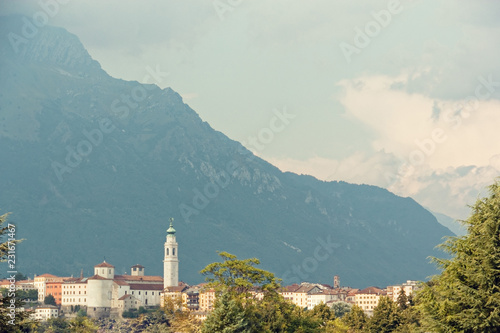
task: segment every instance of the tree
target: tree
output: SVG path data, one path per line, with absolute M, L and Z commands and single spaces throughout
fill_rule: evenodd
M 350 328 L 350 331 L 355 332 L 361 332 L 367 324 L 367 320 L 368 320 L 367 316 L 364 312 L 359 306 L 355 305 L 353 305 L 350 311 L 342 317 L 342 321 Z
M 59 317 L 57 318 L 51 318 L 46 321 L 46 322 L 41 324 L 38 331 L 41 332 L 69 332 L 69 323 L 66 319 Z
M 56 301 L 53 295 L 50 294 L 46 296 L 44 300 L 44 304 L 48 305 L 52 305 L 57 306 Z
M 27 280 L 27 276 L 19 272 L 16 274 L 15 275 L 15 279 L 16 281 Z
M 337 302 L 333 303 L 332 308 L 332 310 L 337 318 L 341 318 L 347 313 L 351 310 L 352 305 L 348 303 L 344 302 L 340 301 L 342 302 Z
M 33 301 L 37 301 L 38 299 L 38 290 L 36 289 L 31 289 L 26 292 L 26 298 Z
M 251 325 L 246 316 L 245 310 L 240 302 L 236 299 L 227 291 L 225 291 L 217 299 L 214 309 L 203 323 L 202 332 L 205 333 L 225 333 L 242 332 L 249 333 L 253 332 L 251 329 Z
M 373 316 L 369 319 L 367 327 L 369 332 L 377 333 L 381 333 L 392 332 L 396 330 L 401 323 L 401 319 L 397 305 L 390 299 L 385 296 L 380 296 L 378 304 L 374 309 Z
M 324 323 L 324 319 L 333 316 L 328 308 L 318 308 L 315 312 L 303 310 L 286 301 L 279 292 L 279 283 L 272 273 L 255 267 L 260 262 L 256 258 L 240 260 L 235 256 L 226 252 L 222 252 L 218 254 L 223 258 L 223 262 L 209 264 L 201 273 L 207 276 L 208 288 L 214 288 L 217 293 L 217 299 L 212 312 L 204 323 L 202 332 L 303 332 L 320 332 L 320 326 Z M 255 291 L 262 291 L 264 295 L 261 301 L 255 297 Z
M 98 328 L 98 326 L 90 319 L 86 317 L 77 316 L 77 317 L 69 321 L 69 324 L 70 332 L 87 333 L 93 333 L 97 332 Z
M 226 292 L 244 299 L 251 297 L 251 291 L 257 287 L 266 292 L 275 292 L 279 287 L 279 280 L 275 277 L 273 273 L 254 267 L 256 265 L 260 264 L 259 260 L 255 258 L 240 260 L 234 255 L 224 252 L 220 252 L 219 255 L 223 260 L 222 264 L 218 262 L 207 265 L 200 273 L 207 276 L 206 280 L 209 282 L 208 287 L 213 288 L 219 293 Z
M 409 304 L 408 306 L 409 301 L 404 288 L 401 288 L 401 290 L 398 296 L 396 303 L 398 306 L 400 310 L 404 310 L 408 308 Z
M 467 228 L 468 235 L 460 237 L 449 237 L 440 247 L 453 256 L 449 259 L 434 259 L 443 272 L 432 278 L 417 295 L 417 303 L 424 315 L 424 323 L 428 329 L 438 332 L 500 332 L 500 184 L 497 180 L 489 189 L 490 196 L 478 200 L 472 208 L 472 214 L 467 220 L 462 222 Z

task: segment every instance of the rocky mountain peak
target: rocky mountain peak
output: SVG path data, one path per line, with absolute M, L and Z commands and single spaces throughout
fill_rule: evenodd
M 2 56 L 25 63 L 40 64 L 38 63 L 49 64 L 67 71 L 86 72 L 102 71 L 99 63 L 92 58 L 82 44 L 78 37 L 62 28 L 44 25 L 28 17 L 20 15 L 13 15 L 0 17 L 0 33 L 2 37 L 0 43 L 0 47 Z

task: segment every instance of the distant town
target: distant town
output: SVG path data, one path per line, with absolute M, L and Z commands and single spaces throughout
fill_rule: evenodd
M 94 266 L 94 276 L 84 278 L 83 273 L 78 277 L 61 277 L 46 273 L 24 280 L 6 279 L 0 281 L 0 289 L 6 294 L 22 292 L 37 295 L 37 299 L 31 299 L 33 306 L 24 308 L 24 311 L 29 311 L 32 319 L 43 321 L 59 317 L 73 318 L 83 314 L 91 318 L 100 319 L 107 318 L 116 319 L 127 318 L 128 314 L 141 308 L 145 309 L 163 307 L 167 299 L 182 300 L 183 305 L 199 320 L 205 320 L 214 306 L 217 293 L 205 283 L 190 286 L 179 280 L 178 244 L 175 235 L 176 231 L 171 220 L 164 247 L 164 277 L 146 275 L 144 266 L 137 264 L 130 267 L 130 274 L 115 275 L 115 267 L 110 263 L 104 261 Z M 361 289 L 341 286 L 339 276 L 332 276 L 332 285 L 306 282 L 284 286 L 279 290 L 284 299 L 299 307 L 310 309 L 322 303 L 332 307 L 335 303 L 342 302 L 358 306 L 370 317 L 381 296 L 386 296 L 396 302 L 402 291 L 409 296 L 420 287 L 418 282 L 410 280 L 403 283 L 382 288 L 371 286 Z M 257 288 L 251 292 L 256 299 L 262 299 L 265 293 Z

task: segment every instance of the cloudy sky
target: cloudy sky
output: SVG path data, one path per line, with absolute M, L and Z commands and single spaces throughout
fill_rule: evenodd
M 49 24 L 63 27 L 78 36 L 91 55 L 113 77 L 142 82 L 151 69 L 168 72 L 168 76 L 156 83 L 161 87 L 171 87 L 214 128 L 243 143 L 258 155 L 282 169 L 312 175 L 324 180 L 338 180 L 382 186 L 402 196 L 411 196 L 428 208 L 455 218 L 466 218 L 469 213 L 467 205 L 474 203 L 480 192 L 500 174 L 500 111 L 500 2 L 483 0 L 469 1 L 397 1 L 337 1 L 229 0 L 135 1 L 43 0 L 39 1 L 1 1 L 1 14 L 20 13 L 32 17 L 42 10 L 50 14 Z

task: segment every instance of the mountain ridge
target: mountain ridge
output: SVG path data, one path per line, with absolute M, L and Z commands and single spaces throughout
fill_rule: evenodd
M 285 284 L 305 280 L 330 283 L 336 273 L 351 286 L 386 285 L 412 279 L 424 279 L 436 271 L 426 258 L 437 253 L 433 248 L 451 231 L 439 225 L 434 217 L 411 198 L 400 198 L 386 190 L 374 186 L 320 181 L 313 177 L 284 173 L 206 123 L 171 89 L 111 78 L 94 62 L 69 60 L 61 56 L 53 63 L 45 55 L 19 59 L 12 53 L 0 61 L 0 67 L 7 75 L 0 83 L 3 92 L 0 107 L 0 150 L 5 159 L 13 162 L 0 165 L 0 209 L 15 212 L 11 219 L 19 224 L 19 236 L 28 239 L 19 247 L 20 271 L 26 274 L 49 272 L 63 275 L 78 274 L 82 268 L 87 276 L 104 255 L 120 272 L 137 263 L 146 266 L 146 274 L 161 274 L 164 236 L 169 217 L 174 216 L 179 243 L 180 279 L 200 283 L 203 277 L 197 273 L 207 264 L 218 259 L 215 251 L 228 251 L 242 257 L 258 257 L 265 268 L 285 278 Z M 34 38 L 46 39 L 54 31 L 47 27 Z M 4 23 L 0 29 L 4 37 L 15 28 Z M 206 198 L 196 205 L 194 200 L 199 193 Z M 3 39 L 1 49 L 5 55 L 8 41 Z M 184 210 L 189 206 L 197 211 L 190 214 Z M 64 29 L 56 28 L 57 40 Z

